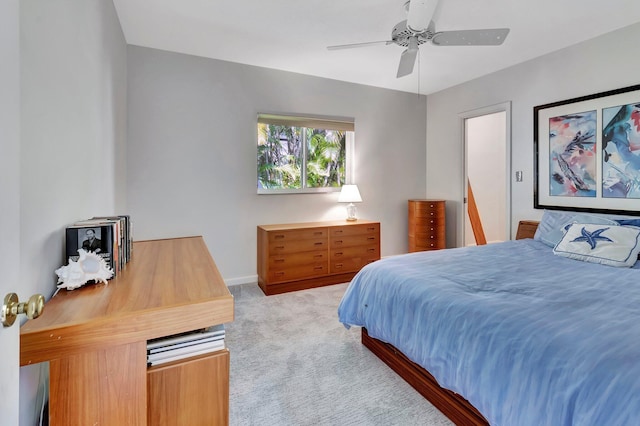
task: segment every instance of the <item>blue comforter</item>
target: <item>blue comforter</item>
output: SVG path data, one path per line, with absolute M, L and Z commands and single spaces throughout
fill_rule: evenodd
M 599 265 L 555 256 L 550 247 L 529 239 L 474 247 L 415 253 L 383 259 L 364 267 L 348 286 L 338 310 L 340 321 L 348 327 L 352 325 L 365 327 L 371 336 L 392 344 L 412 360 L 429 370 L 441 385 L 464 396 L 494 425 L 514 426 L 567 425 L 640 425 L 640 270 Z

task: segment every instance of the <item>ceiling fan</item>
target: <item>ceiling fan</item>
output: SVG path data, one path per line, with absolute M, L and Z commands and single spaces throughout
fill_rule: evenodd
M 397 79 L 412 73 L 420 45 L 429 42 L 437 46 L 493 46 L 502 44 L 509 32 L 509 28 L 489 29 L 481 29 L 446 31 L 437 32 L 435 27 L 441 4 L 440 0 L 410 0 L 405 3 L 405 8 L 408 12 L 407 19 L 394 26 L 391 35 L 391 40 L 367 42 L 332 46 L 328 46 L 327 50 L 333 50 L 362 47 L 380 44 L 394 44 L 408 48 L 401 55 L 397 75 Z

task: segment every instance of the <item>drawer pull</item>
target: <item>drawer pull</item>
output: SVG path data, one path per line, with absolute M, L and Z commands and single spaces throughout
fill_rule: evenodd
M 323 242 L 317 242 L 313 244 L 316 246 L 322 246 L 323 244 Z
M 285 262 L 285 259 L 275 259 L 274 262 L 278 263 L 282 263 Z
M 375 231 L 376 228 L 374 227 L 370 227 L 366 229 L 369 231 Z
M 319 236 L 323 235 L 323 232 L 321 231 L 318 231 L 314 232 L 314 235 L 319 235 Z
M 366 251 L 371 252 L 375 252 L 375 249 L 374 248 L 370 248 Z
M 281 234 L 276 234 L 274 237 L 274 239 L 284 239 L 285 237 L 285 235 Z
M 315 265 L 314 270 L 322 270 L 323 268 L 323 266 L 316 266 Z
M 435 214 L 432 212 L 429 214 L 432 216 Z
M 367 240 L 374 240 L 377 238 L 373 237 L 368 237 Z
M 281 271 L 280 272 L 276 272 L 276 274 L 274 275 L 279 276 L 284 276 L 285 274 L 285 272 Z
M 335 255 L 336 257 L 344 255 L 343 254 L 343 252 L 336 252 Z
M 435 206 L 432 204 L 431 203 L 430 208 L 433 208 Z
M 335 233 L 336 235 L 344 233 L 343 232 L 343 230 L 336 230 Z
M 274 248 L 279 249 L 283 249 L 286 247 L 284 246 L 277 246 Z
M 335 264 L 336 269 L 339 269 L 343 267 L 343 264 L 341 263 L 337 263 L 339 264 Z
M 341 240 L 336 240 L 335 243 L 337 244 L 341 244 L 344 242 Z
M 313 256 L 315 257 L 313 258 L 319 259 L 323 258 L 323 255 L 321 254 L 317 254 Z

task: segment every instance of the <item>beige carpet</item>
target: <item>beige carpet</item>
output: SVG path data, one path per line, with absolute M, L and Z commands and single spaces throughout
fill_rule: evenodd
M 255 285 L 230 287 L 235 299 L 235 321 L 226 326 L 226 342 L 231 354 L 230 389 L 230 425 L 396 425 L 400 426 L 415 425 L 441 426 L 453 424 L 360 343 L 360 329 L 355 327 L 347 331 L 337 318 L 337 307 L 346 287 L 343 284 L 267 297 Z

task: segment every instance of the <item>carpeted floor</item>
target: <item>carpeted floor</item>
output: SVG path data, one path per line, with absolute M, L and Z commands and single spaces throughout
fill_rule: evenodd
M 347 331 L 337 318 L 337 307 L 346 287 L 342 284 L 266 297 L 255 284 L 230 287 L 235 299 L 235 322 L 226 325 L 226 342 L 231 354 L 230 389 L 230 426 L 271 425 L 426 425 L 430 426 L 451 425 L 450 421 L 360 343 L 360 329 L 355 327 Z

